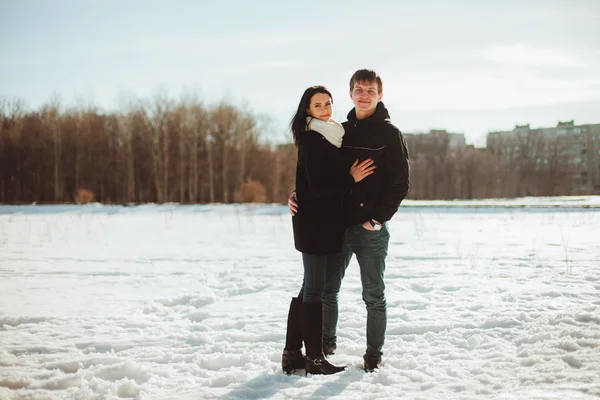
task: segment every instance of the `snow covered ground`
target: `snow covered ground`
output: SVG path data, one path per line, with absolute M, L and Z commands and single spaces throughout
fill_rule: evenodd
M 135 206 L 0 206 L 0 399 L 321 399 L 587 399 L 600 397 L 600 197 L 456 202 L 406 202 L 390 224 L 391 238 L 386 277 L 389 320 L 382 369 L 369 375 L 360 369 L 365 343 L 365 313 L 356 261 L 352 261 L 341 290 L 338 354 L 332 357 L 335 362 L 350 365 L 350 370 L 331 376 L 284 375 L 280 366 L 289 298 L 298 292 L 303 272 L 299 254 L 293 249 L 290 218 L 285 207 L 272 205 Z

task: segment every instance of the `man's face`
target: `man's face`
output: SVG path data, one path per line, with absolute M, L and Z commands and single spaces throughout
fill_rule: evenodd
M 362 81 L 356 83 L 353 89 L 350 93 L 350 96 L 353 102 L 357 112 L 363 113 L 374 112 L 377 106 L 377 103 L 382 99 L 382 93 L 379 94 L 377 82 L 368 82 Z

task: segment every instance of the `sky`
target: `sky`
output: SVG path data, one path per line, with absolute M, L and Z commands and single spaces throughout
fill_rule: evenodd
M 39 399 L 240 400 L 245 399 L 410 400 L 597 400 L 600 395 L 600 261 L 597 234 L 600 229 L 600 197 L 531 198 L 464 201 L 406 201 L 389 224 L 390 236 L 385 275 L 388 322 L 381 369 L 373 373 L 365 373 L 360 366 L 366 346 L 366 314 L 356 258 L 351 261 L 341 287 L 337 350 L 330 361 L 349 367 L 345 372 L 329 376 L 304 375 L 304 370 L 287 377 L 280 368 L 290 299 L 298 293 L 302 278 L 301 254 L 294 249 L 291 221 L 286 205 L 144 205 L 135 207 L 91 205 L 0 206 L 0 399 Z
M 405 133 L 442 129 L 466 134 L 468 143 L 482 144 L 488 130 L 510 130 L 517 124 L 554 127 L 558 121 L 575 119 L 575 123 L 600 123 L 600 2 L 595 0 L 551 1 L 532 0 L 487 2 L 473 0 L 373 1 L 339 0 L 290 3 L 276 0 L 170 1 L 84 1 L 0 0 L 0 96 L 23 99 L 33 109 L 57 97 L 66 105 L 92 103 L 106 110 L 121 110 L 133 98 L 149 98 L 163 92 L 176 99 L 191 91 L 209 105 L 226 100 L 272 119 L 272 131 L 267 133 L 277 140 L 290 139 L 286 127 L 306 87 L 320 83 L 332 89 L 335 105 L 334 118 L 344 121 L 350 108 L 348 81 L 354 71 L 363 67 L 377 70 L 384 80 L 384 101 L 395 124 Z

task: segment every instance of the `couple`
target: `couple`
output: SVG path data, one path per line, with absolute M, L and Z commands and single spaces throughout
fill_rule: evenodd
M 332 374 L 343 371 L 345 367 L 333 365 L 324 356 L 335 353 L 338 312 L 338 294 L 344 274 L 353 254 L 357 255 L 362 283 L 362 296 L 367 308 L 367 348 L 363 358 L 365 371 L 371 372 L 380 366 L 387 321 L 384 275 L 389 236 L 387 223 L 394 215 L 409 189 L 409 168 L 407 146 L 401 133 L 390 121 L 388 112 L 381 101 L 383 93 L 382 80 L 375 71 L 362 69 L 355 72 L 350 81 L 350 96 L 355 106 L 348 115 L 348 121 L 342 125 L 331 119 L 333 98 L 330 92 L 323 86 L 312 86 L 305 91 L 290 125 L 298 151 L 295 189 L 288 202 L 292 216 L 295 246 L 302 254 L 304 277 L 299 296 L 291 300 L 287 324 L 286 342 L 282 357 L 282 369 L 288 374 L 303 368 L 307 374 Z M 301 353 L 304 341 L 306 356 Z

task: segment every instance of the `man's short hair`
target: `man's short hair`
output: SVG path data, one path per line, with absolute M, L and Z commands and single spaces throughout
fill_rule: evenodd
M 353 91 L 354 87 L 356 83 L 363 82 L 372 83 L 376 82 L 378 87 L 378 92 L 381 93 L 383 92 L 383 84 L 381 78 L 378 73 L 374 70 L 370 69 L 361 69 L 356 71 L 353 75 L 350 80 L 350 91 Z

